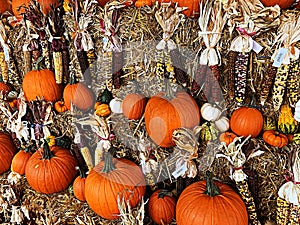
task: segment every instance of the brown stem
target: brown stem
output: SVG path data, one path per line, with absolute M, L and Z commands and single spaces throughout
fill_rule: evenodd
M 44 140 L 43 155 L 42 159 L 52 159 L 50 158 L 54 157 L 54 155 L 51 151 L 47 141 L 45 140 Z
M 171 195 L 170 191 L 169 191 L 165 189 L 161 189 L 158 194 L 158 198 L 164 198 L 166 196 L 171 196 Z
M 212 172 L 208 171 L 206 173 L 206 189 L 204 193 L 211 197 L 213 197 L 219 195 L 220 195 L 220 191 L 218 186 L 215 185 L 212 178 L 213 178 L 213 176 Z
M 105 159 L 104 166 L 102 170 L 102 172 L 107 173 L 108 173 L 116 169 L 116 168 L 113 163 L 113 154 L 115 151 L 115 150 L 112 146 L 109 151 L 104 154 L 106 154 Z
M 168 79 L 165 79 L 165 93 L 164 98 L 168 99 L 169 100 L 175 98 L 175 96 L 170 84 Z

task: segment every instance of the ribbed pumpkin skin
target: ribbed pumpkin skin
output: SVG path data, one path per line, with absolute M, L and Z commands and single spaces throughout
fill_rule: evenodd
M 84 84 L 80 83 L 75 83 L 77 84 L 68 84 L 65 88 L 63 93 L 63 97 L 65 102 L 66 107 L 70 110 L 71 108 L 71 102 L 79 109 L 84 111 L 89 109 L 93 106 L 94 102 L 94 98 L 92 93 Z
M 48 101 L 54 102 L 56 100 L 61 99 L 62 93 L 61 87 L 57 84 L 56 85 L 55 77 L 54 73 L 51 70 L 45 69 L 41 70 L 33 70 L 27 73 L 24 77 L 22 85 L 26 100 L 29 101 L 35 100 L 37 96 L 41 98 L 44 97 L 45 100 Z
M 267 7 L 271 6 L 275 6 L 277 4 L 281 7 L 279 8 L 285 9 L 289 8 L 295 1 L 296 0 L 260 0 L 263 5 Z
M 227 146 L 232 142 L 233 142 L 233 141 L 237 136 L 236 134 L 229 132 L 225 132 L 221 134 L 219 138 L 220 142 L 225 142 Z
M 77 172 L 75 168 L 77 165 L 77 161 L 72 155 L 69 150 L 56 146 L 49 147 L 55 156 L 50 159 L 42 159 L 43 152 L 43 148 L 41 148 L 32 155 L 27 163 L 25 170 L 25 175 L 30 186 L 36 191 L 46 194 L 50 194 L 62 191 L 62 190 L 66 189 L 76 176 Z
M 253 138 L 258 136 L 261 131 L 263 127 L 263 118 L 262 114 L 258 109 L 246 107 L 243 107 L 239 108 L 233 112 L 230 121 L 230 127 L 233 132 L 238 135 L 241 136 L 248 137 L 246 136 L 251 135 Z
M 130 161 L 126 159 L 113 159 L 113 163 L 116 169 L 108 173 L 102 173 L 104 162 L 101 162 L 94 167 L 89 173 L 86 179 L 85 186 L 85 194 L 86 200 L 91 209 L 96 213 L 102 217 L 109 220 L 113 220 L 119 218 L 119 211 L 117 203 L 118 194 L 123 194 L 125 197 L 125 201 L 129 199 L 131 207 L 135 207 L 139 202 L 142 197 L 145 193 L 146 188 L 145 185 L 146 185 L 144 176 L 141 170 L 135 163 Z M 119 197 L 122 199 L 122 196 Z
M 13 157 L 11 165 L 11 171 L 14 172 L 21 174 L 19 175 L 24 175 L 25 173 L 25 171 L 26 165 L 28 161 L 32 155 L 32 153 L 31 152 L 27 152 L 23 150 L 21 150 Z
M 21 8 L 19 11 L 18 9 L 21 5 L 28 6 L 30 2 L 30 0 L 12 0 L 12 9 L 13 13 L 15 16 L 20 18 L 21 16 L 20 14 L 25 12 L 24 8 Z M 44 13 L 47 14 L 49 13 L 50 7 L 51 4 L 55 4 L 57 6 L 59 2 L 59 0 L 36 0 L 39 2 Z
M 172 222 L 173 218 L 175 218 L 175 212 L 176 200 L 174 197 L 168 196 L 167 195 L 161 198 L 159 198 L 159 192 L 162 190 L 157 190 L 150 196 L 148 204 L 148 209 L 149 215 L 154 222 L 160 225 L 163 224 L 168 224 Z M 162 221 L 164 222 L 162 224 L 161 220 Z
M 12 90 L 11 87 L 3 82 L 0 82 L 0 92 L 3 92 L 1 93 L 6 94 Z
M 161 93 L 155 96 L 151 97 L 146 106 L 145 113 L 145 119 L 146 129 L 149 135 L 154 142 L 162 147 L 170 147 L 176 145 L 172 140 L 172 134 L 174 130 L 180 127 L 190 128 L 194 127 L 200 123 L 200 115 L 199 108 L 194 99 L 188 94 L 184 92 L 177 92 L 176 97 L 170 100 L 163 98 L 164 94 L 165 93 Z
M 16 148 L 10 136 L 9 135 L 4 133 L 0 133 L 0 174 L 4 173 L 5 172 L 10 168 L 13 157 L 16 151 Z
M 129 119 L 137 120 L 141 118 L 144 112 L 146 105 L 146 98 L 142 95 L 133 93 L 131 94 L 126 95 L 122 103 L 122 111 L 125 117 L 126 117 Z
M 81 201 L 85 201 L 86 200 L 85 195 L 85 182 L 86 178 L 83 178 L 79 176 L 77 177 L 76 178 L 73 183 L 73 188 L 74 196 Z
M 248 216 L 247 211 L 245 205 L 243 201 L 237 193 L 235 193 L 233 189 L 227 185 L 219 182 L 214 181 L 215 185 L 219 186 L 220 191 L 220 195 L 215 196 L 211 197 L 205 194 L 204 193 L 206 189 L 206 181 L 198 181 L 187 187 L 181 194 L 178 200 L 176 207 L 176 219 L 177 225 L 244 225 L 248 225 Z
M 8 0 L 0 0 L 0 12 L 1 14 L 7 11 L 11 12 L 11 5 Z
M 281 148 L 287 145 L 288 143 L 288 137 L 285 135 L 277 132 L 277 131 L 272 130 L 268 130 L 263 133 L 263 139 L 264 141 L 272 146 Z

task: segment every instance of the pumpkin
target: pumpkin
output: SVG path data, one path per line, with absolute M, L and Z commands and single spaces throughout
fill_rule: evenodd
M 145 97 L 141 94 L 136 93 L 132 93 L 127 95 L 126 95 L 122 103 L 122 111 L 125 117 L 131 120 L 137 120 L 141 118 L 143 116 L 147 101 Z
M 148 204 L 148 211 L 149 215 L 153 221 L 157 224 L 161 225 L 162 224 L 170 224 L 175 216 L 175 212 L 176 200 L 169 191 L 162 189 L 158 190 L 157 190 L 150 196 Z
M 24 175 L 25 173 L 25 168 L 28 161 L 32 155 L 32 154 L 33 153 L 26 149 L 27 150 L 21 150 L 13 157 L 11 165 L 11 171 L 14 172 L 19 173 L 17 174 Z
M 100 104 L 96 106 L 95 109 L 95 114 L 99 116 L 105 117 L 110 115 L 111 113 L 111 112 L 110 108 L 108 104 Z
M 261 112 L 257 109 L 244 106 L 239 108 L 232 113 L 230 120 L 230 127 L 233 132 L 239 136 L 243 136 L 246 137 L 250 135 L 254 138 L 258 136 L 261 131 L 263 127 L 263 117 Z
M 287 145 L 288 143 L 288 137 L 285 135 L 274 130 L 268 130 L 263 133 L 263 140 L 267 143 L 272 146 L 281 148 Z
M 82 201 L 86 201 L 85 196 L 85 187 L 86 173 L 79 167 L 78 166 L 80 175 L 76 177 L 73 183 L 73 191 L 74 195 L 78 200 Z
M 60 100 L 61 101 L 56 101 L 54 105 L 55 110 L 60 113 L 67 111 L 68 109 L 64 103 L 64 101 Z
M 198 106 L 194 99 L 187 93 L 183 92 L 171 93 L 171 89 L 167 81 L 166 89 L 166 93 L 163 92 L 151 97 L 146 106 L 144 115 L 145 117 L 145 123 L 146 129 L 149 135 L 153 142 L 162 147 L 170 147 L 175 145 L 172 139 L 172 135 L 174 130 L 182 127 L 189 128 L 193 128 L 200 123 L 200 115 Z
M 21 14 L 24 13 L 25 13 L 25 11 L 24 7 L 20 8 L 20 6 L 24 6 L 28 7 L 30 0 L 12 0 L 12 9 L 13 13 L 17 18 L 21 18 L 22 17 Z M 48 14 L 51 8 L 51 4 L 58 6 L 59 2 L 59 0 L 37 0 L 41 6 L 43 13 Z
M 11 5 L 9 0 L 0 0 L 0 14 L 1 14 L 7 11 L 10 12 L 11 12 Z
M 292 6 L 292 4 L 296 1 L 294 0 L 260 0 L 263 5 L 267 7 L 278 5 L 279 5 L 280 8 L 285 9 L 286 9 Z
M 222 117 L 214 122 L 217 129 L 221 132 L 227 132 L 225 131 L 229 130 L 229 119 L 227 117 L 223 116 Z
M 138 0 L 135 2 L 135 6 L 139 8 L 145 6 L 152 6 L 152 0 Z
M 292 134 L 296 132 L 298 128 L 298 123 L 294 118 L 291 108 L 289 105 L 282 105 L 280 109 L 280 114 L 278 120 L 278 130 L 283 133 L 286 134 Z
M 240 196 L 229 186 L 221 182 L 213 181 L 211 173 L 207 173 L 206 181 L 199 181 L 190 185 L 185 189 L 184 189 L 179 198 L 176 207 L 176 221 L 178 225 L 217 225 L 248 225 L 248 214 L 244 203 Z
M 146 190 L 146 182 L 143 173 L 140 168 L 133 162 L 124 158 L 118 159 L 113 158 L 111 153 L 107 153 L 104 162 L 103 161 L 97 164 L 89 173 L 85 182 L 85 195 L 87 203 L 94 212 L 106 219 L 111 220 L 119 218 L 119 212 L 117 200 L 119 196 L 122 201 L 123 196 L 126 203 L 127 200 L 131 207 L 135 207 L 144 195 Z
M 109 104 L 110 108 L 113 113 L 122 113 L 122 101 L 115 98 L 111 100 Z
M 218 120 L 221 114 L 221 113 L 220 109 L 216 107 L 209 103 L 204 103 L 201 108 L 201 115 L 204 119 L 208 121 L 213 121 L 211 122 Z
M 53 102 L 61 98 L 61 86 L 58 85 L 55 80 L 55 75 L 51 70 L 47 69 L 44 69 L 40 70 L 37 66 L 36 70 L 33 70 L 25 74 L 25 75 L 23 79 L 22 87 L 25 97 L 27 101 L 32 101 L 36 99 L 37 97 L 46 99 L 44 100 Z
M 227 147 L 232 141 L 233 143 L 233 141 L 237 136 L 237 135 L 231 132 L 225 132 L 221 134 L 219 138 L 220 142 L 225 142 L 226 144 Z
M 0 77 L 0 92 L 5 95 L 9 93 L 12 89 L 11 86 L 4 82 L 3 83 L 3 79 L 1 75 Z
M 12 160 L 16 152 L 16 148 L 10 136 L 7 134 L 1 132 L 0 135 L 0 174 L 4 173 L 6 171 L 10 168 Z
M 93 106 L 94 102 L 94 99 L 93 94 L 84 84 L 79 82 L 77 83 L 76 84 L 74 76 L 71 76 L 70 83 L 66 85 L 65 90 L 64 88 L 63 96 L 65 103 L 65 104 L 69 111 L 71 108 L 71 103 L 79 109 L 85 111 L 89 109 Z
M 36 151 L 30 158 L 27 163 L 25 169 L 25 175 L 30 186 L 36 191 L 46 194 L 50 194 L 62 191 L 68 187 L 76 176 L 77 172 L 75 168 L 77 165 L 77 161 L 70 152 L 69 150 L 58 146 L 49 147 L 47 141 L 44 141 L 44 146 Z

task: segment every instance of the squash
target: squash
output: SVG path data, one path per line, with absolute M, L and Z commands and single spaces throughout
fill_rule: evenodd
M 243 136 L 246 137 L 250 135 L 254 138 L 258 136 L 260 133 L 263 127 L 263 117 L 261 112 L 257 109 L 244 106 L 239 108 L 232 113 L 230 120 L 230 127 L 233 132 L 239 136 Z
M 0 14 L 2 14 L 7 11 L 10 12 L 12 11 L 11 4 L 9 0 L 0 0 Z
M 231 132 L 225 132 L 221 134 L 219 138 L 220 142 L 225 142 L 226 146 L 228 146 L 232 141 L 233 143 L 233 141 L 237 136 L 237 135 Z
M 95 105 L 95 114 L 99 116 L 105 117 L 110 115 L 111 113 L 111 112 L 110 108 L 108 104 L 99 104 L 99 103 L 98 101 Z
M 110 108 L 113 113 L 122 113 L 122 101 L 118 99 L 115 98 L 111 100 L 109 104 Z
M 61 101 L 56 101 L 54 105 L 55 110 L 60 113 L 62 113 L 68 110 L 68 109 L 64 103 L 64 101 L 60 100 Z
M 126 95 L 122 103 L 122 111 L 125 117 L 131 120 L 137 120 L 141 118 L 143 116 L 147 101 L 145 97 L 141 94 L 136 93 L 132 93 L 127 95 Z
M 84 202 L 85 200 L 86 202 L 85 193 L 85 181 L 87 176 L 86 173 L 85 174 L 82 168 L 78 167 L 79 171 L 79 176 L 76 177 L 73 183 L 73 192 L 75 197 L 79 200 Z
M 287 145 L 289 141 L 287 136 L 274 130 L 268 130 L 263 133 L 263 139 L 266 143 L 271 145 L 272 146 L 281 148 Z
M 229 186 L 223 183 L 212 180 L 212 174 L 208 171 L 206 181 L 199 181 L 190 185 L 181 193 L 176 206 L 176 221 L 178 225 L 230 225 L 248 225 L 248 214 L 244 203 L 240 196 Z
M 215 127 L 221 132 L 227 132 L 225 131 L 229 130 L 230 125 L 229 124 L 229 119 L 227 117 L 223 116 L 222 117 L 215 121 L 214 124 L 215 122 Z
M 25 150 L 21 150 L 13 157 L 11 165 L 11 171 L 14 172 L 19 173 L 17 174 L 24 175 L 25 173 L 25 168 L 28 161 L 32 155 L 32 152 L 30 150 L 26 149 Z
M 222 113 L 220 109 L 215 106 L 211 105 L 213 104 L 208 103 L 204 103 L 201 108 L 201 115 L 205 120 L 213 122 L 214 121 L 218 120 L 220 118 L 221 114 Z
M 263 5 L 267 7 L 278 5 L 279 5 L 280 8 L 285 9 L 286 9 L 292 6 L 292 4 L 296 1 L 294 0 L 260 0 Z
M 298 128 L 298 123 L 294 118 L 291 108 L 289 105 L 282 105 L 280 109 L 280 114 L 278 120 L 278 130 L 283 133 L 286 134 L 292 134 L 296 132 Z
M 0 132 L 0 174 L 4 173 L 5 172 L 10 168 L 12 161 L 13 158 L 17 150 L 11 138 L 8 134 Z

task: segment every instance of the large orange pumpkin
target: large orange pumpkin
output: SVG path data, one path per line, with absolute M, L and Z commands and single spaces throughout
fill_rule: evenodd
M 78 82 L 79 83 L 76 83 L 74 78 L 70 78 L 70 82 L 65 88 L 63 94 L 65 105 L 70 111 L 71 107 L 71 103 L 79 109 L 84 111 L 89 109 L 93 106 L 94 102 L 94 98 L 93 94 L 89 88 L 82 83 Z
M 190 185 L 181 193 L 176 206 L 176 221 L 178 225 L 226 225 L 248 225 L 248 214 L 244 203 L 240 196 L 229 186 L 223 183 L 212 180 L 211 175 L 209 175 L 206 181 L 199 181 Z
M 122 111 L 125 117 L 129 119 L 137 120 L 141 118 L 144 112 L 146 105 L 147 101 L 145 97 L 145 96 L 142 95 L 137 93 L 132 93 L 127 95 L 126 95 L 122 103 Z
M 11 3 L 7 0 L 0 0 L 0 14 L 1 14 L 7 11 L 10 12 L 11 12 Z
M 170 224 L 175 217 L 175 211 L 176 199 L 171 195 L 169 191 L 162 189 L 156 191 L 150 196 L 148 204 L 148 209 L 149 215 L 153 221 L 157 224 L 161 225 L 162 224 Z
M 38 70 L 33 70 L 25 74 L 22 85 L 26 100 L 29 101 L 35 100 L 37 97 L 41 98 L 43 97 L 46 101 L 50 101 L 53 102 L 60 99 L 62 94 L 61 86 L 58 85 L 55 80 L 55 76 L 53 72 L 52 71 L 48 69 L 44 69 L 40 70 L 36 69 Z
M 119 212 L 117 200 L 119 195 L 121 201 L 123 196 L 126 202 L 128 200 L 131 207 L 135 207 L 139 203 L 140 199 L 144 196 L 146 188 L 146 184 L 144 176 L 140 168 L 133 162 L 126 159 L 112 159 L 112 156 L 109 152 L 106 157 L 105 162 L 101 162 L 94 167 L 89 173 L 85 182 L 85 194 L 86 200 L 91 209 L 103 218 L 111 220 L 119 218 Z
M 230 120 L 230 127 L 233 132 L 238 135 L 241 136 L 247 137 L 247 136 L 251 135 L 253 138 L 258 136 L 261 131 L 263 127 L 263 118 L 262 113 L 257 109 L 248 107 L 243 107 L 239 108 L 233 112 L 231 117 Z
M 11 171 L 14 172 L 21 174 L 19 175 L 24 175 L 25 173 L 25 171 L 26 165 L 28 161 L 32 155 L 33 154 L 29 151 L 25 150 L 21 150 L 13 157 L 11 165 Z
M 25 171 L 25 175 L 29 184 L 34 190 L 42 193 L 49 194 L 62 191 L 68 187 L 75 177 L 77 173 L 75 168 L 77 165 L 77 161 L 70 152 L 69 150 L 58 146 L 53 146 L 49 147 L 47 141 L 45 141 L 44 146 L 38 150 L 31 156 L 26 165 Z
M 155 96 L 151 97 L 146 106 L 145 113 L 145 121 L 146 129 L 149 135 L 154 142 L 162 147 L 170 147 L 176 145 L 172 140 L 172 134 L 174 130 L 181 127 L 190 128 L 194 127 L 200 123 L 200 113 L 198 105 L 195 101 L 188 93 L 184 92 L 177 92 L 174 97 L 169 94 L 161 93 Z
M 13 157 L 16 152 L 16 148 L 11 138 L 8 134 L 2 133 L 0 133 L 0 174 L 4 173 L 6 171 L 10 168 Z
M 260 0 L 263 5 L 267 7 L 271 6 L 275 6 L 276 4 L 279 5 L 280 8 L 285 9 L 286 9 L 292 6 L 292 4 L 296 1 L 294 0 Z

